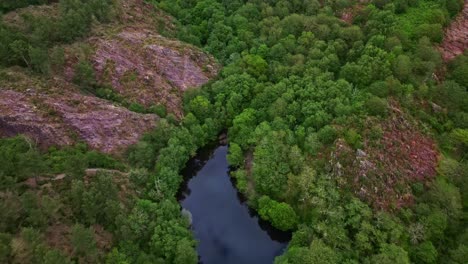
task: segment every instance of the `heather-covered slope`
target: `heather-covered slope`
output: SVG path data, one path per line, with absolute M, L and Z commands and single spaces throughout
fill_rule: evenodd
M 216 75 L 219 67 L 213 58 L 193 46 L 159 35 L 156 25 L 169 31 L 174 28 L 169 17 L 140 0 L 123 1 L 115 11 L 116 19 L 110 23 L 93 25 L 90 36 L 74 43 L 62 45 L 54 48 L 64 50 L 64 66 L 52 68 L 51 77 L 33 77 L 18 69 L 3 70 L 0 85 L 0 136 L 13 136 L 17 134 L 26 134 L 43 147 L 54 145 L 68 145 L 81 141 L 100 151 L 116 153 L 137 142 L 141 135 L 155 126 L 158 118 L 155 114 L 136 113 L 124 108 L 136 103 L 144 108 L 156 105 L 164 108 L 178 117 L 182 116 L 181 99 L 184 91 L 203 85 Z M 29 17 L 51 17 L 54 21 L 59 15 L 59 4 L 53 4 L 48 6 L 31 6 L 6 14 L 3 19 L 6 24 L 28 36 L 32 34 L 28 25 Z M 90 76 L 94 87 L 81 87 L 83 76 L 77 77 L 76 72 L 78 64 L 90 65 L 94 72 Z M 98 87 L 104 87 L 121 100 L 116 101 L 95 92 Z M 96 97 L 92 94 L 100 95 L 103 99 Z
M 450 60 L 463 53 L 468 47 L 468 1 L 465 0 L 462 12 L 458 15 L 448 28 L 445 29 L 444 39 L 442 43 L 439 48 L 445 61 Z

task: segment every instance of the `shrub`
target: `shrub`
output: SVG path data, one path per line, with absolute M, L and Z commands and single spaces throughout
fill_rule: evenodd
M 297 226 L 298 218 L 295 212 L 290 205 L 283 202 L 278 202 L 271 199 L 267 196 L 262 196 L 259 200 L 259 213 L 262 218 L 271 222 L 273 226 L 281 230 L 285 231 L 293 229 Z
M 388 100 L 384 99 L 374 96 L 371 97 L 371 98 L 366 101 L 365 105 L 367 110 L 369 114 L 376 116 L 382 116 L 382 117 L 386 116 L 387 112 L 388 112 L 387 101 Z

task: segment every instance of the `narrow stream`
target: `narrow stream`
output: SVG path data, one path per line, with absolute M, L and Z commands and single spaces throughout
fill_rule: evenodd
M 207 264 L 272 264 L 275 256 L 281 255 L 285 249 L 290 238 L 290 235 L 272 228 L 267 222 L 260 220 L 254 211 L 248 208 L 243 197 L 234 186 L 229 175 L 229 167 L 226 159 L 227 151 L 227 146 L 219 146 L 201 150 L 195 158 L 189 161 L 183 173 L 186 180 L 181 190 L 179 197 L 182 206 L 192 214 L 192 226 L 195 236 L 199 243 L 197 249 L 200 259 L 200 263 Z

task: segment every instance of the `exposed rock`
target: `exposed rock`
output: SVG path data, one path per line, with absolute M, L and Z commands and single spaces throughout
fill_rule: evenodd
M 199 50 L 177 41 L 170 40 L 145 29 L 126 28 L 111 39 L 94 38 L 90 40 L 97 49 L 92 59 L 99 81 L 111 83 L 115 90 L 125 97 L 147 106 L 154 104 L 161 104 L 166 105 L 169 111 L 181 116 L 181 93 L 187 89 L 202 86 L 217 74 L 217 68 L 213 59 Z
M 24 134 L 34 139 L 40 146 L 47 147 L 53 145 L 68 145 L 74 143 L 78 140 L 82 140 L 93 148 L 104 152 L 115 153 L 136 142 L 142 134 L 155 126 L 157 118 L 155 115 L 145 115 L 132 112 L 124 108 L 115 106 L 104 100 L 94 97 L 71 92 L 63 95 L 55 94 L 39 94 L 35 95 L 25 94 L 10 90 L 4 90 L 0 89 L 0 137 L 13 136 L 19 134 Z
M 443 59 L 447 61 L 452 59 L 461 54 L 468 48 L 468 0 L 465 0 L 463 9 L 462 11 L 445 31 L 443 43 L 439 46 L 439 50 L 441 51 Z
M 338 140 L 335 145 L 335 150 L 331 156 L 331 161 L 335 166 L 333 171 L 334 175 L 343 177 L 337 177 L 340 184 L 352 187 L 357 195 L 375 208 L 389 210 L 409 205 L 413 202 L 411 184 L 417 182 L 425 183 L 435 177 L 438 154 L 434 140 L 420 132 L 416 124 L 412 124 L 398 106 L 394 105 L 391 109 L 393 110 L 391 115 L 385 122 L 381 123 L 383 134 L 381 139 L 372 141 L 364 134 L 365 141 L 363 150 L 354 151 L 342 140 Z M 337 169 L 336 163 L 342 165 L 342 169 Z
M 104 100 L 95 97 L 72 93 L 72 94 L 44 98 L 47 105 L 54 109 L 61 117 L 64 123 L 75 131 L 81 139 L 85 140 L 89 146 L 104 152 L 116 152 L 132 144 L 136 143 L 141 135 L 155 126 L 157 116 L 149 114 L 145 115 L 132 112 L 122 107 L 117 107 Z
M 339 14 L 340 19 L 344 22 L 348 24 L 352 24 L 355 16 L 362 10 L 363 10 L 366 4 L 368 4 L 369 0 L 360 0 L 354 5 L 350 7 L 343 9 Z
M 155 127 L 158 116 L 149 114 L 140 114 L 91 95 L 83 94 L 71 81 L 74 75 L 74 65 L 81 59 L 89 59 L 93 64 L 98 80 L 102 84 L 108 84 L 128 102 L 137 102 L 147 106 L 158 104 L 165 105 L 169 111 L 181 117 L 182 113 L 181 100 L 183 92 L 192 87 L 196 88 L 206 83 L 217 74 L 219 68 L 214 59 L 195 47 L 164 37 L 157 33 L 156 27 L 163 27 L 166 32 L 174 31 L 175 27 L 170 17 L 142 0 L 125 0 L 119 4 L 115 19 L 110 24 L 94 25 L 88 38 L 70 45 L 64 45 L 66 61 L 63 73 L 55 73 L 53 78 L 33 77 L 22 70 L 14 68 L 3 70 L 0 83 L 0 137 L 7 137 L 24 134 L 33 139 L 44 148 L 54 145 L 70 145 L 82 140 L 92 148 L 109 153 L 119 153 L 132 144 L 136 143 L 142 134 Z M 56 16 L 58 12 L 58 4 L 44 6 L 36 6 L 16 10 L 4 17 L 4 21 L 21 29 L 24 13 Z
M 48 113 L 43 110 L 40 110 L 37 106 L 33 104 L 32 96 L 28 96 L 18 92 L 10 90 L 1 90 L 0 86 L 0 137 L 7 137 L 14 136 L 18 134 L 24 134 L 45 146 L 56 145 L 67 145 L 72 143 L 71 133 L 64 124 L 55 120 Z
M 173 31 L 174 27 L 170 17 L 141 0 L 128 0 L 122 3 L 119 21 L 111 24 L 102 25 L 95 30 L 94 36 L 83 41 L 93 49 L 88 59 L 92 62 L 99 82 L 104 85 L 110 85 L 129 102 L 137 102 L 147 107 L 156 104 L 165 105 L 169 111 L 180 117 L 182 116 L 181 100 L 183 92 L 190 88 L 196 88 L 201 86 L 217 75 L 219 67 L 214 58 L 191 45 L 160 35 L 155 27 L 162 23 L 165 31 Z M 67 53 L 67 66 L 65 70 L 65 76 L 68 80 L 72 80 L 74 75 L 74 66 L 78 61 L 79 54 L 73 54 L 77 51 L 70 47 Z

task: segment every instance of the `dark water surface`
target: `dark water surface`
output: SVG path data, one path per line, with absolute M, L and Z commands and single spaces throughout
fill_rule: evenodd
M 243 197 L 234 186 L 229 175 L 229 167 L 226 159 L 227 151 L 227 146 L 219 146 L 214 148 L 201 150 L 197 157 L 188 162 L 186 169 L 183 171 L 186 181 L 181 190 L 179 197 L 182 207 L 191 212 L 193 221 L 192 226 L 196 238 L 199 242 L 197 250 L 202 264 L 267 264 L 272 263 L 275 257 L 282 254 L 287 245 L 291 235 L 273 229 L 268 223 L 261 221 L 254 211 L 248 208 Z

